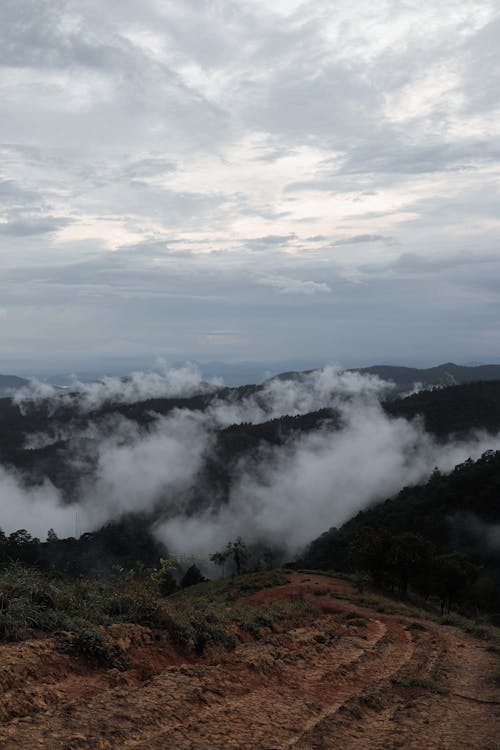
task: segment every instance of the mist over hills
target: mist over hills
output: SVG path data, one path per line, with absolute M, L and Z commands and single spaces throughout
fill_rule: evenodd
M 422 368 L 381 364 L 356 368 L 348 368 L 348 371 L 374 375 L 394 383 L 396 392 L 410 391 L 421 387 L 454 385 L 471 382 L 495 380 L 500 380 L 500 364 L 460 365 L 449 362 L 427 368 Z M 276 364 L 261 362 L 244 362 L 238 363 L 210 362 L 198 363 L 194 362 L 194 367 L 210 382 L 216 380 L 234 388 L 248 383 L 261 385 L 267 380 L 274 378 L 288 380 L 301 377 L 315 371 L 309 367 L 305 369 L 283 369 L 279 374 L 269 375 L 272 370 L 276 371 Z M 88 384 L 107 377 L 97 373 L 85 373 L 77 376 L 66 374 L 48 376 L 42 381 L 66 389 L 77 387 L 78 382 Z M 25 387 L 30 383 L 29 379 L 10 375 L 0 375 L 0 395 L 11 395 L 14 390 Z M 113 378 L 128 378 L 114 373 Z M 173 369 L 184 369 L 180 363 Z M 320 364 L 315 370 L 323 369 Z M 282 368 L 288 365 L 281 362 Z
M 266 550 L 276 560 L 291 560 L 327 529 L 348 523 L 357 513 L 409 487 L 425 484 L 437 466 L 443 476 L 468 459 L 478 459 L 485 451 L 500 449 L 500 379 L 439 387 L 404 396 L 404 387 L 416 371 L 395 372 L 396 385 L 374 372 L 343 371 L 328 367 L 310 372 L 282 374 L 259 385 L 225 387 L 215 380 L 207 383 L 192 367 L 160 374 L 136 373 L 128 379 L 109 378 L 62 391 L 40 383 L 19 390 L 13 398 L 0 399 L 0 526 L 8 534 L 22 528 L 43 539 L 50 527 L 61 537 L 82 537 L 28 548 L 34 560 L 73 572 L 104 576 L 114 562 L 149 561 L 165 550 L 180 552 L 206 565 L 210 554 L 241 535 L 257 556 Z M 472 500 L 467 512 L 480 524 L 490 522 Z M 453 376 L 465 378 L 477 368 L 458 368 Z M 445 377 L 451 366 L 442 365 L 433 374 Z
M 433 386 L 448 386 L 480 381 L 500 380 L 500 365 L 495 364 L 487 365 L 477 365 L 471 366 L 459 365 L 449 362 L 429 368 L 420 368 L 391 365 L 378 365 L 352 369 L 348 371 L 377 376 L 382 379 L 394 383 L 396 393 L 421 389 Z M 296 371 L 290 371 L 274 376 L 280 379 L 302 378 L 303 373 Z
M 228 413 L 214 431 L 216 438 L 211 462 L 229 465 L 246 453 L 258 451 L 259 447 L 285 444 L 294 436 L 324 429 L 340 429 L 342 421 L 340 412 L 326 399 L 328 406 L 304 412 L 295 404 L 290 404 L 292 414 L 288 414 L 286 404 L 282 414 L 276 414 L 266 400 L 266 384 L 214 388 L 188 396 L 147 398 L 129 403 L 120 403 L 112 392 L 97 396 L 82 408 L 81 394 L 77 392 L 50 392 L 50 397 L 37 396 L 31 400 L 27 392 L 24 399 L 17 401 L 7 397 L 0 400 L 0 462 L 26 472 L 34 483 L 47 477 L 63 492 L 69 491 L 79 478 L 80 467 L 69 458 L 70 452 L 77 450 L 76 439 L 83 455 L 98 438 L 99 430 L 106 432 L 109 420 L 121 418 L 146 430 L 159 419 L 178 411 L 193 414 L 202 414 L 212 407 L 219 408 L 224 405 Z M 381 405 L 386 415 L 412 420 L 420 416 L 428 433 L 441 440 L 451 435 L 466 437 L 476 430 L 485 430 L 493 434 L 500 430 L 500 380 L 420 391 L 410 396 L 395 398 L 395 390 L 389 384 L 381 385 Z M 268 382 L 306 383 L 310 373 L 281 374 Z M 252 414 L 248 406 L 250 400 L 258 414 Z M 408 383 L 406 372 L 400 383 Z M 97 432 L 92 435 L 92 426 L 97 427 Z

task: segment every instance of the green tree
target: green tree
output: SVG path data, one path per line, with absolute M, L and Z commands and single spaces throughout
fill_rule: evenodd
M 187 570 L 181 580 L 180 583 L 181 588 L 185 588 L 203 582 L 207 580 L 202 574 L 200 570 L 196 564 L 192 564 Z
M 222 572 L 221 576 L 223 579 L 224 575 L 225 564 L 228 557 L 229 553 L 227 549 L 214 553 L 210 556 L 209 560 L 216 565 L 220 566 L 222 568 Z
M 222 577 L 224 577 L 224 567 L 227 560 L 231 559 L 234 564 L 237 575 L 240 575 L 246 568 L 248 557 L 248 553 L 246 545 L 240 536 L 234 541 L 230 541 L 224 550 L 213 553 L 209 558 L 211 562 L 222 567 Z
M 236 540 L 228 544 L 228 554 L 232 557 L 236 570 L 236 574 L 239 575 L 246 569 L 246 565 L 248 558 L 248 553 L 246 545 L 239 535 Z
M 469 589 L 479 573 L 479 567 L 473 564 L 470 560 L 467 555 L 459 552 L 446 553 L 435 557 L 433 561 L 432 570 L 432 583 L 434 591 L 440 598 L 441 610 L 441 614 L 449 612 L 453 603 L 457 603 L 460 599 Z
M 397 586 L 399 595 L 406 598 L 409 583 L 424 578 L 430 562 L 432 549 L 430 544 L 419 535 L 409 532 L 404 532 L 392 537 L 388 548 L 386 564 L 388 573 L 392 579 L 392 587 Z

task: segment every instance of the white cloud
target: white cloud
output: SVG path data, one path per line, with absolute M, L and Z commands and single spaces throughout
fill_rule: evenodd
M 489 256 L 497 250 L 500 222 L 497 191 L 500 168 L 498 98 L 498 3 L 493 0 L 446 0 L 445 5 L 377 3 L 281 0 L 270 8 L 263 2 L 146 2 L 139 6 L 124 2 L 4 0 L 0 36 L 0 248 L 3 274 L 0 291 L 13 315 L 12 340 L 2 339 L 0 355 L 10 357 L 17 340 L 20 361 L 32 351 L 32 364 L 60 338 L 59 355 L 74 368 L 73 346 L 97 361 L 100 355 L 99 328 L 125 354 L 132 349 L 152 358 L 158 353 L 197 357 L 200 340 L 206 354 L 250 358 L 266 357 L 267 330 L 280 328 L 277 305 L 262 302 L 265 286 L 301 305 L 298 348 L 310 347 L 314 330 L 316 356 L 325 349 L 325 332 L 319 329 L 317 304 L 329 302 L 327 318 L 339 320 L 336 296 L 327 294 L 342 279 L 360 280 L 365 264 L 388 266 L 399 254 L 414 253 L 431 257 L 464 250 Z M 380 337 L 381 358 L 403 356 L 403 350 L 385 338 L 379 326 L 370 335 Z M 344 342 L 357 339 L 357 352 L 364 350 L 350 309 L 344 321 Z M 234 315 L 241 338 L 203 337 L 202 330 L 225 330 Z M 447 295 L 459 309 L 462 280 L 450 277 Z M 374 302 L 384 318 L 391 316 L 394 303 L 380 292 Z M 194 311 L 184 300 L 205 298 L 206 305 L 196 311 L 204 325 L 193 328 Z M 421 328 L 421 317 L 410 319 L 400 312 L 400 330 Z M 463 342 L 477 336 L 477 320 L 462 332 Z M 61 324 L 60 298 L 70 297 L 64 309 L 69 325 Z M 426 347 L 429 358 L 438 350 L 429 334 Z M 140 328 L 144 335 L 122 336 L 121 331 Z M 150 300 L 149 313 L 131 300 Z M 489 308 L 483 307 L 484 327 L 490 329 Z M 414 277 L 414 292 L 429 293 Z M 159 326 L 159 315 L 179 323 Z M 119 257 L 112 266 L 107 256 L 111 249 Z M 438 290 L 431 304 L 440 315 Z M 351 350 L 345 345 L 336 355 L 345 358 Z M 160 306 L 162 283 L 167 300 Z M 365 243 L 344 239 L 369 237 Z
M 272 288 L 283 294 L 297 294 L 308 295 L 320 293 L 327 293 L 331 292 L 331 288 L 326 283 L 307 280 L 302 280 L 276 275 L 260 278 L 258 283 Z

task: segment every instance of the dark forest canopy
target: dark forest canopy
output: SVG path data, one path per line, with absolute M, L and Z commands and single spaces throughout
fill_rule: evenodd
M 440 568 L 446 565 L 461 571 L 463 589 L 455 595 L 487 611 L 500 612 L 500 451 L 488 451 L 476 462 L 469 460 L 457 466 L 450 475 L 442 475 L 436 470 L 426 484 L 402 488 L 398 495 L 361 512 L 338 529 L 331 529 L 312 542 L 299 563 L 305 567 L 342 570 L 366 569 L 379 581 L 389 583 L 391 587 L 412 584 L 424 594 L 432 593 L 439 584 Z M 408 556 L 407 569 L 398 565 L 404 552 Z M 465 590 L 468 576 L 469 590 Z

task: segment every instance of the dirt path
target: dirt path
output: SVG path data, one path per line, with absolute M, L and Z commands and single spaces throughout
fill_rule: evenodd
M 39 747 L 49 750 L 167 750 L 219 750 L 325 750 L 336 747 L 345 750 L 392 750 L 396 748 L 450 750 L 500 750 L 500 696 L 489 678 L 500 668 L 498 656 L 479 642 L 453 628 L 360 608 L 331 594 L 350 591 L 346 582 L 313 575 L 291 574 L 289 585 L 259 592 L 248 600 L 262 603 L 303 593 L 319 604 L 322 613 L 299 627 L 271 632 L 262 640 L 242 643 L 232 652 L 187 663 L 178 653 L 158 646 L 146 629 L 122 626 L 126 648 L 145 666 L 122 674 L 112 670 L 75 672 L 70 669 L 68 657 L 56 653 L 49 639 L 0 648 L 0 691 L 4 715 L 0 728 L 0 748 L 26 750 Z

